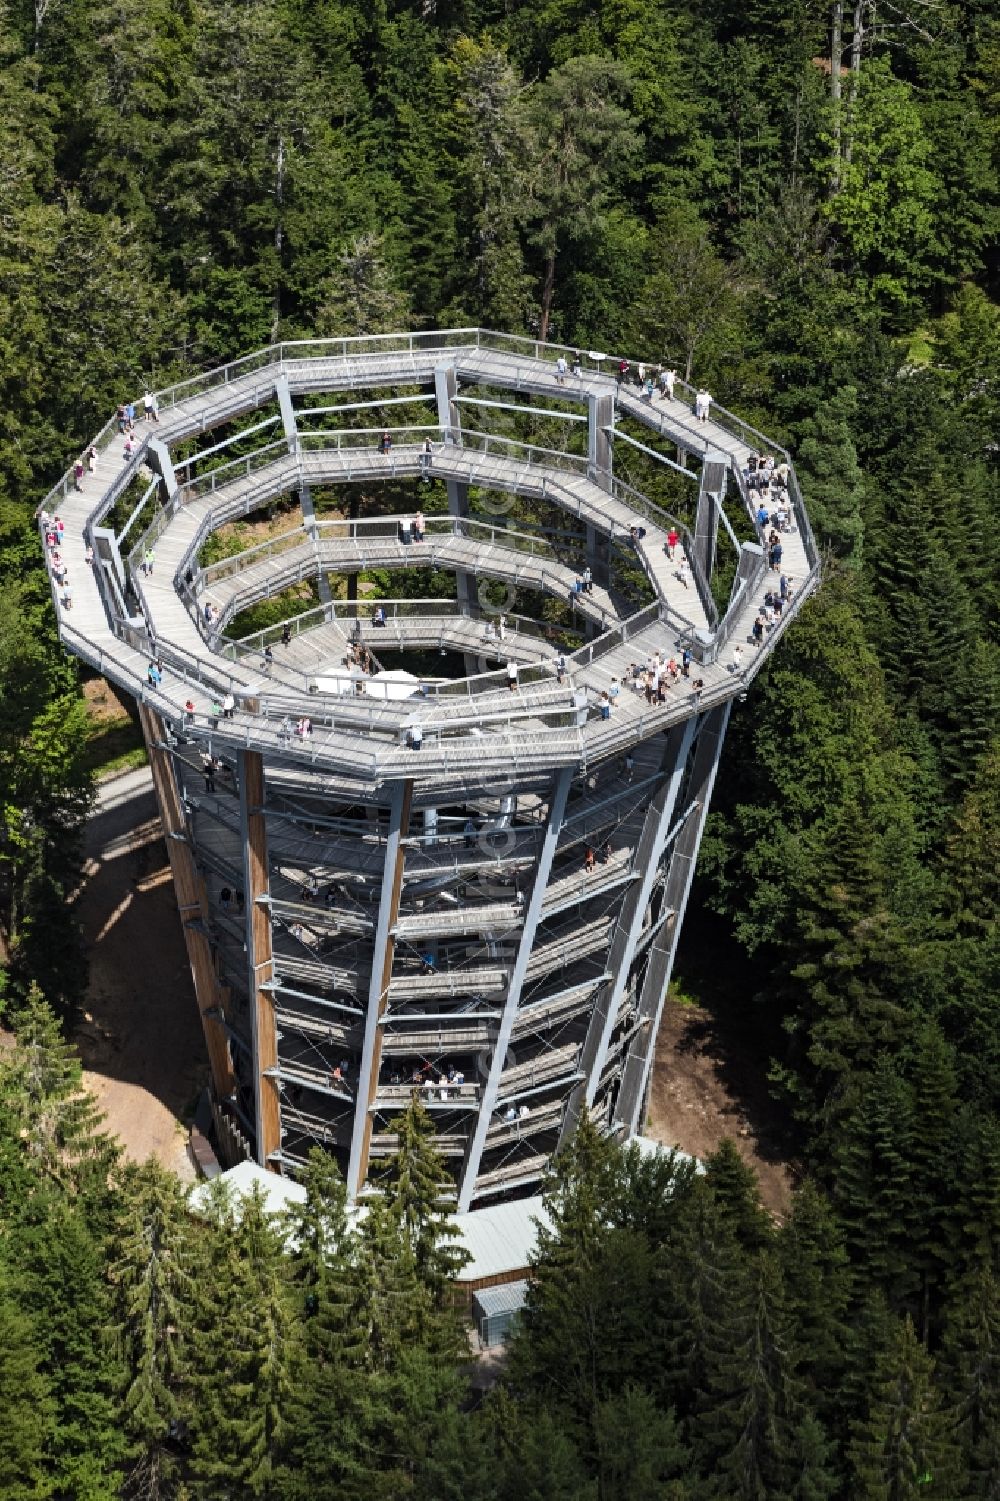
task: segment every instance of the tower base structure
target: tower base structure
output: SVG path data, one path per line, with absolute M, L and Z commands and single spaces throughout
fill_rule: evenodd
M 159 416 L 127 444 L 111 423 L 96 441 L 100 461 L 78 490 L 69 474 L 43 504 L 43 533 L 61 516 L 64 560 L 87 585 L 68 611 L 54 586 L 64 644 L 139 702 L 218 1105 L 247 1137 L 261 1166 L 295 1175 L 317 1145 L 336 1156 L 354 1198 L 377 1186 L 402 1111 L 419 1089 L 463 1210 L 532 1190 L 583 1113 L 623 1138 L 641 1130 L 657 1031 L 732 703 L 745 689 L 819 579 L 818 561 L 789 457 L 786 486 L 769 490 L 779 541 L 757 532 L 751 456 L 777 448 L 716 407 L 713 421 L 695 421 L 688 393 L 654 400 L 601 374 L 599 360 L 571 379 L 554 365 L 562 350 L 475 329 L 271 348 L 158 396 Z M 699 457 L 673 514 L 611 472 L 619 438 L 687 478 L 665 451 Z M 204 545 L 217 532 L 233 547 L 232 522 L 278 502 L 288 523 L 266 541 L 209 564 Z M 561 448 L 526 437 L 543 418 L 566 426 Z M 504 424 L 504 432 L 470 428 L 464 403 Z M 277 601 L 270 625 L 259 621 L 261 601 Z M 397 407 L 417 421 L 383 426 Z

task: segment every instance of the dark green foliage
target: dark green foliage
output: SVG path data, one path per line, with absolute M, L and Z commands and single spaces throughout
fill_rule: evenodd
M 47 1381 L 40 1370 L 40 1341 L 34 1318 L 23 1310 L 6 1266 L 0 1276 L 0 1393 L 5 1419 L 0 1435 L 0 1493 L 14 1501 L 27 1501 L 44 1493 L 45 1454 L 52 1432 L 54 1411 Z
M 464 1264 L 466 1253 L 454 1245 L 457 1232 L 449 1213 L 454 1186 L 433 1143 L 434 1124 L 418 1093 L 414 1091 L 410 1105 L 397 1122 L 398 1147 L 389 1166 L 384 1187 L 388 1212 L 397 1225 L 406 1243 L 421 1281 L 443 1299 L 447 1286 Z
M 291 1315 L 282 1240 L 257 1194 L 234 1209 L 220 1202 L 192 1268 L 197 1282 L 192 1329 L 193 1356 L 186 1413 L 191 1431 L 191 1471 L 201 1496 L 223 1498 L 235 1488 L 248 1497 L 269 1494 L 286 1434 L 286 1407 L 291 1389 Z
M 706 1177 L 716 1202 L 729 1222 L 740 1246 L 750 1254 L 765 1248 L 771 1237 L 771 1225 L 760 1201 L 758 1184 L 752 1169 L 742 1159 L 734 1142 L 727 1137 L 706 1163 Z
M 877 1359 L 872 1380 L 872 1394 L 865 1417 L 855 1425 L 849 1448 L 849 1458 L 856 1485 L 853 1494 L 867 1501 L 919 1501 L 928 1494 L 951 1498 L 962 1494 L 962 1468 L 955 1436 L 954 1414 L 945 1407 L 933 1382 L 934 1364 L 917 1339 L 909 1318 L 898 1325 L 891 1343 Z
M 996 1268 L 1000 1252 L 1000 808 L 998 611 L 1000 24 L 985 0 L 835 7 L 831 0 L 557 0 L 501 5 L 495 0 L 217 0 L 17 0 L 0 15 L 0 975 L 13 1044 L 0 1054 L 0 1492 L 26 1498 L 275 1496 L 292 1501 L 613 1501 L 998 1497 Z M 58 1029 L 82 999 L 87 974 L 73 910 L 90 789 L 78 678 L 59 650 L 32 516 L 45 491 L 126 390 L 168 381 L 273 339 L 474 322 L 673 364 L 790 446 L 826 562 L 825 588 L 796 622 L 732 723 L 685 938 L 709 1002 L 739 1006 L 767 1039 L 795 1163 L 809 1173 L 778 1227 L 731 1143 L 697 1176 L 677 1162 L 625 1153 L 586 1124 L 553 1167 L 527 1311 L 499 1392 L 469 1411 L 463 1331 L 447 1290 L 458 1259 L 446 1216 L 453 1189 L 418 1103 L 399 1121 L 400 1151 L 361 1226 L 325 1156 L 306 1170 L 307 1201 L 279 1228 L 256 1201 L 190 1217 L 173 1182 L 149 1169 L 120 1171 Z M 450 597 L 451 575 L 371 578 L 398 595 Z M 309 606 L 289 593 L 255 607 L 248 631 Z M 831 21 L 844 11 L 842 74 L 831 66 Z M 351 512 L 375 514 L 390 501 L 356 493 Z

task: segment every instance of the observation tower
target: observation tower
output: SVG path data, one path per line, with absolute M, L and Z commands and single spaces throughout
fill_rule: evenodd
M 669 397 L 614 378 L 620 361 L 474 328 L 276 345 L 158 394 L 155 418 L 138 405 L 130 443 L 114 418 L 95 439 L 96 459 L 64 477 L 43 505 L 65 525 L 60 550 L 73 595 L 52 583 L 63 644 L 139 704 L 211 1068 L 215 1105 L 262 1166 L 294 1174 L 316 1144 L 336 1155 L 354 1197 L 376 1181 L 414 1087 L 421 1089 L 463 1210 L 535 1188 L 549 1158 L 585 1111 L 616 1135 L 640 1131 L 659 1021 L 729 714 L 819 579 L 818 559 L 791 462 L 776 445 L 717 406 L 701 421 L 682 381 Z M 788 599 L 753 640 L 764 593 L 778 590 L 747 476 L 750 458 L 764 450 L 787 464 L 788 529 L 779 533 Z M 633 670 L 671 661 L 662 696 L 635 683 Z

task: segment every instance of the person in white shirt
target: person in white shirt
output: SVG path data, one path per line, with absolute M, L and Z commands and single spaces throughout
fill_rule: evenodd
M 565 382 L 567 371 L 567 363 L 565 357 L 561 355 L 557 358 L 556 367 L 556 377 L 557 383 L 562 384 Z

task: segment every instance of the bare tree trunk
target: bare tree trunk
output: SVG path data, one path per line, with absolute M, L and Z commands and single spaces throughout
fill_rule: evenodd
M 849 165 L 852 159 L 853 139 L 853 115 L 859 85 L 867 5 L 865 0 L 855 0 L 850 53 L 850 73 L 844 123 L 842 154 L 843 161 Z
M 546 257 L 541 309 L 541 316 L 539 336 L 540 342 L 545 343 L 547 339 L 552 307 L 554 296 L 556 259 L 556 252 L 554 247 Z
M 39 49 L 42 29 L 51 0 L 35 0 L 34 7 L 34 26 L 33 49 L 36 53 Z
M 797 88 L 794 111 L 794 131 L 791 170 L 791 185 L 795 187 L 797 180 L 799 157 L 803 98 L 801 85 Z
M 281 272 L 283 245 L 283 214 L 285 153 L 283 136 L 279 135 L 277 151 L 275 196 L 276 200 L 276 222 L 274 240 L 276 255 L 276 269 L 272 309 L 271 344 L 277 343 L 281 317 Z
M 832 18 L 830 61 L 831 72 L 830 93 L 832 108 L 832 132 L 834 149 L 830 188 L 831 195 L 835 195 L 840 188 L 841 142 L 841 73 L 843 46 L 843 21 L 844 7 L 843 0 L 834 0 Z

